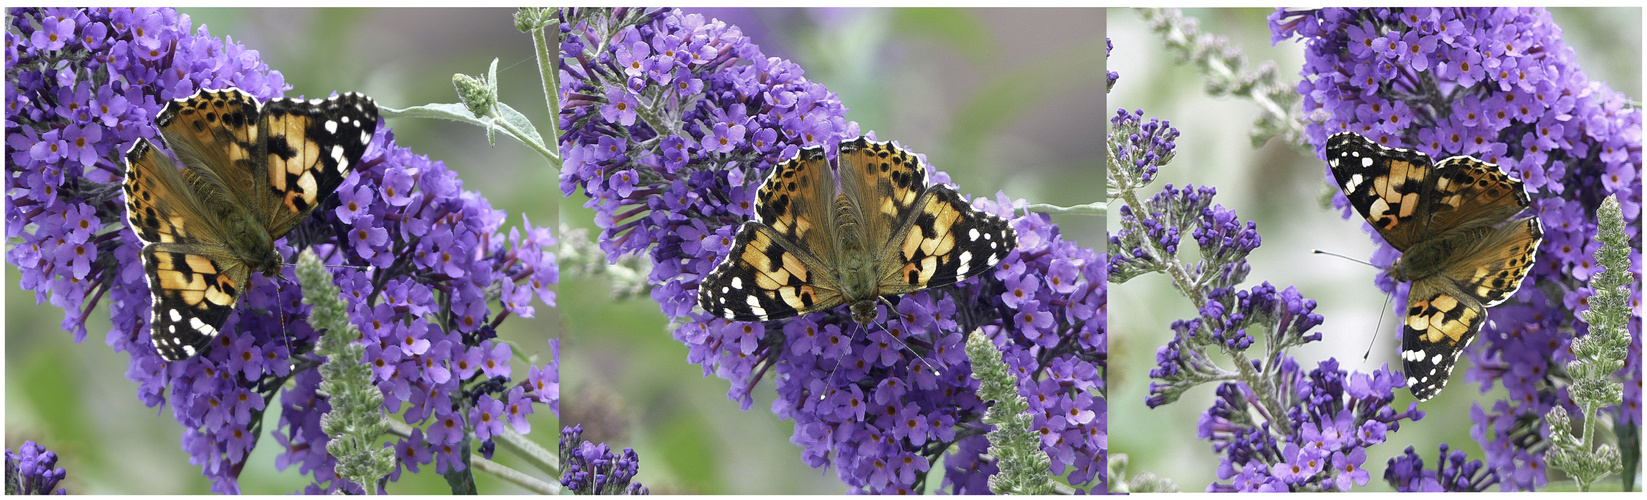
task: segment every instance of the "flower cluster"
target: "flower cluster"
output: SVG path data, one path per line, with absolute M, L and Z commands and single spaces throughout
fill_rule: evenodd
M 1322 362 L 1315 369 L 1305 372 L 1289 358 L 1277 366 L 1274 398 L 1295 397 L 1299 402 L 1288 408 L 1285 421 L 1276 427 L 1253 422 L 1250 411 L 1262 397 L 1244 384 L 1226 383 L 1219 386 L 1214 406 L 1203 416 L 1198 427 L 1198 437 L 1211 440 L 1225 458 L 1218 470 L 1218 477 L 1231 483 L 1213 483 L 1208 491 L 1347 491 L 1354 485 L 1366 485 L 1372 475 L 1364 467 L 1369 447 L 1386 442 L 1386 435 L 1399 429 L 1401 419 L 1419 420 L 1424 416 L 1413 403 L 1405 412 L 1398 412 L 1388 404 L 1394 399 L 1394 389 L 1403 385 L 1403 378 L 1384 367 L 1369 374 L 1345 372 L 1332 358 Z
M 1464 452 L 1455 450 L 1449 453 L 1447 444 L 1440 444 L 1435 470 L 1425 469 L 1423 459 L 1409 446 L 1401 456 L 1392 459 L 1384 477 L 1396 490 L 1404 492 L 1481 492 L 1500 482 L 1495 470 L 1487 467 L 1479 460 L 1468 461 Z
M 909 492 L 923 482 L 936 456 L 957 442 L 946 463 L 945 483 L 957 493 L 980 492 L 994 462 L 979 455 L 986 447 L 976 419 L 983 409 L 961 347 L 964 334 L 980 327 L 1002 349 L 1032 404 L 1054 474 L 1067 474 L 1072 485 L 1100 486 L 1105 466 L 1102 371 L 1105 362 L 1103 262 L 1095 253 L 1066 241 L 1044 215 L 1023 213 L 1024 201 L 975 198 L 978 209 L 1010 219 L 1019 236 L 1018 248 L 993 271 L 956 287 L 955 294 L 916 293 L 886 298 L 894 305 L 881 307 L 885 328 L 863 329 L 848 321 L 845 309 L 767 323 L 729 322 L 695 310 L 697 284 L 723 258 L 740 223 L 752 215 L 756 188 L 766 172 L 804 147 L 823 146 L 831 157 L 840 141 L 860 135 L 836 94 L 804 78 L 802 69 L 788 60 L 765 56 L 737 27 L 676 11 L 571 11 L 562 25 L 561 147 L 567 161 L 561 180 L 564 193 L 585 192 L 602 228 L 601 247 L 612 258 L 643 252 L 651 261 L 652 296 L 678 325 L 673 335 L 689 347 L 689 359 L 733 384 L 728 396 L 749 408 L 753 384 L 775 369 L 779 395 L 771 411 L 796 421 L 792 441 L 805 449 L 802 457 L 815 468 L 832 464 L 851 487 L 870 492 Z M 943 172 L 932 172 L 933 182 L 948 182 Z
M 631 482 L 639 470 L 639 459 L 633 449 L 625 447 L 621 455 L 614 454 L 606 444 L 595 444 L 582 439 L 582 425 L 563 428 L 560 438 L 559 449 L 563 473 L 561 484 L 576 495 L 620 494 L 635 495 L 649 494 L 649 490 L 639 482 Z
M 61 495 L 66 494 L 66 489 L 56 488 L 66 476 L 65 470 L 56 466 L 57 455 L 32 441 L 27 441 L 15 452 L 5 450 L 5 495 L 23 495 L 30 494 L 47 495 L 54 494 Z
M 276 97 L 288 88 L 278 72 L 270 71 L 255 52 L 211 36 L 203 26 L 192 34 L 191 19 L 170 9 L 14 9 L 8 17 L 6 71 L 7 237 L 18 240 L 6 258 L 21 271 L 23 286 L 65 311 L 64 328 L 83 339 L 85 320 L 101 299 L 109 302 L 113 327 L 105 342 L 131 356 L 128 378 L 139 384 L 137 397 L 149 407 L 170 402 L 175 419 L 184 426 L 183 448 L 214 482 L 214 492 L 238 492 L 237 476 L 260 437 L 262 416 L 281 387 L 277 468 L 295 466 L 316 480 L 310 491 L 338 490 L 319 419 L 330 407 L 318 390 L 317 360 L 310 352 L 316 339 L 288 266 L 277 280 L 253 279 L 209 351 L 184 362 L 163 362 L 148 340 L 151 299 L 138 254 L 141 244 L 124 223 L 121 153 L 137 138 L 156 139 L 152 119 L 167 101 L 207 88 L 238 87 L 261 100 Z M 454 451 L 470 429 L 481 442 L 510 425 L 522 433 L 532 405 L 549 401 L 545 372 L 534 369 L 524 382 L 511 382 L 511 345 L 494 338 L 497 325 L 510 315 L 533 316 L 533 297 L 551 305 L 558 275 L 549 230 L 530 226 L 499 233 L 504 217 L 442 165 L 395 145 L 390 128 L 380 127 L 361 163 L 328 204 L 276 246 L 288 259 L 306 245 L 331 265 L 368 349 L 364 361 L 373 365 L 386 410 L 420 429 L 395 444 L 406 470 L 434 461 L 439 472 L 465 468 Z M 498 295 L 496 308 L 486 299 L 489 290 Z
M 1138 194 L 1173 157 L 1178 131 L 1166 122 L 1122 109 L 1111 119 L 1109 180 L 1120 202 L 1121 229 L 1111 237 L 1110 281 L 1118 283 L 1149 272 L 1165 273 L 1196 306 L 1198 316 L 1173 322 L 1174 339 L 1158 349 L 1146 406 L 1153 408 L 1177 401 L 1187 390 L 1218 381 L 1216 402 L 1201 417 L 1197 437 L 1209 440 L 1220 457 L 1218 479 L 1207 491 L 1343 491 L 1369 482 L 1372 474 L 1364 469 L 1368 448 L 1385 442 L 1401 421 L 1422 419 L 1415 403 L 1403 412 L 1389 406 L 1405 380 L 1383 367 L 1370 373 L 1347 372 L 1331 358 L 1306 371 L 1288 354 L 1288 349 L 1322 339 L 1322 317 L 1313 312 L 1317 304 L 1290 286 L 1280 290 L 1266 281 L 1247 289 L 1237 289 L 1251 271 L 1246 259 L 1262 242 L 1255 222 L 1241 220 L 1233 210 L 1213 203 L 1215 188 L 1167 185 L 1148 199 Z M 1178 255 L 1185 235 L 1194 240 L 1201 261 L 1184 263 Z M 1234 367 L 1221 367 L 1214 351 L 1227 355 Z M 1262 351 L 1249 359 L 1249 351 L 1262 342 Z
M 1472 367 L 1465 377 L 1485 391 L 1497 384 L 1508 390 L 1507 402 L 1477 415 L 1474 432 L 1506 489 L 1530 489 L 1543 482 L 1542 450 L 1524 435 L 1548 432 L 1537 425 L 1553 404 L 1575 410 L 1556 365 L 1571 359 L 1569 334 L 1586 336 L 1589 326 L 1577 320 L 1592 293 L 1590 278 L 1598 271 L 1595 211 L 1604 197 L 1615 195 L 1623 207 L 1631 248 L 1632 273 L 1640 279 L 1641 111 L 1624 95 L 1586 77 L 1547 11 L 1537 9 L 1468 8 L 1328 9 L 1303 11 L 1279 10 L 1270 17 L 1275 41 L 1297 38 L 1308 50 L 1299 88 L 1306 112 L 1325 118 L 1308 126 L 1307 137 L 1317 145 L 1333 132 L 1354 131 L 1389 147 L 1412 147 L 1435 158 L 1467 154 L 1498 165 L 1523 181 L 1545 233 L 1534 267 L 1515 298 L 1494 308 L 1476 346 L 1467 351 Z M 1615 417 L 1631 426 L 1640 425 L 1640 308 L 1628 322 L 1633 346 L 1625 369 L 1624 403 Z M 1372 262 L 1387 267 L 1399 253 L 1381 241 Z M 1376 284 L 1393 293 L 1396 285 L 1381 275 Z M 1347 202 L 1340 194 L 1334 202 L 1349 217 Z M 1639 305 L 1639 288 L 1629 299 Z

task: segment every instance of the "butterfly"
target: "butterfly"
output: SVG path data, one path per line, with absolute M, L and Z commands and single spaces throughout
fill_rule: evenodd
M 991 269 L 1016 248 L 1016 233 L 1005 219 L 975 210 L 947 186 L 930 184 L 927 166 L 914 154 L 889 143 L 860 138 L 838 144 L 839 184 L 822 147 L 806 148 L 771 171 L 757 193 L 754 218 L 740 226 L 729 253 L 699 285 L 697 302 L 708 314 L 736 321 L 770 321 L 849 305 L 852 320 L 864 326 L 875 320 L 879 298 L 956 283 Z
M 323 100 L 275 99 L 262 103 L 238 88 L 202 90 L 189 97 L 168 102 L 154 121 L 165 143 L 183 164 L 182 169 L 145 139 L 138 139 L 126 154 L 125 192 L 128 223 L 142 242 L 141 258 L 152 298 L 151 342 L 165 360 L 184 360 L 201 353 L 219 333 L 254 271 L 272 278 L 285 262 L 274 246 L 330 196 L 358 164 L 378 125 L 378 108 L 370 98 L 352 92 Z
M 1544 232 L 1537 217 L 1517 217 L 1531 204 L 1521 181 L 1510 177 L 1497 166 L 1468 156 L 1453 156 L 1436 163 L 1428 156 L 1415 150 L 1386 148 L 1354 133 L 1340 133 L 1328 138 L 1325 151 L 1333 175 L 1350 203 L 1390 245 L 1403 254 L 1386 272 L 1395 280 L 1410 282 L 1401 353 L 1409 389 L 1418 400 L 1427 400 L 1441 391 L 1463 349 L 1474 339 L 1487 318 L 1487 309 L 1513 296 L 1532 267 Z

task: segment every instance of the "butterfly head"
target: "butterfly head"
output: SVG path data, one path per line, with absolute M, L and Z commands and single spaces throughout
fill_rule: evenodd
M 873 324 L 878 314 L 877 305 L 879 303 L 872 299 L 855 302 L 850 306 L 851 315 L 854 322 L 860 325 L 867 327 Z

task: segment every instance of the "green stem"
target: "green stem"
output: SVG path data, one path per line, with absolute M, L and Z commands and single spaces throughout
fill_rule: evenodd
M 516 454 L 526 460 L 535 467 L 551 475 L 560 475 L 557 464 L 558 458 L 556 453 L 546 449 L 511 429 L 506 429 L 503 433 L 496 436 L 495 442 L 500 448 L 508 450 Z
M 1107 215 L 1107 202 L 1099 201 L 1091 203 L 1066 207 L 1048 204 L 1038 203 L 1031 204 L 1027 207 L 1029 211 L 1051 214 L 1093 215 L 1102 217 Z
M 510 483 L 521 487 L 538 494 L 547 495 L 558 495 L 561 491 L 560 484 L 542 481 L 536 478 L 477 456 L 472 456 L 470 465 L 477 471 L 484 472 Z
M 550 163 L 550 167 L 558 171 L 561 165 L 561 160 L 557 151 L 549 149 L 546 145 L 537 143 L 527 139 L 529 135 L 506 120 L 495 118 L 490 118 L 491 124 L 497 126 L 518 139 L 522 143 L 527 145 L 545 157 Z M 559 121 L 553 114 L 550 122 Z M 551 134 L 556 131 L 552 127 Z M 559 137 L 554 134 L 549 137 Z
M 1204 307 L 1207 300 L 1206 296 L 1202 294 L 1198 283 L 1190 277 L 1190 273 L 1176 255 L 1170 255 L 1152 243 L 1146 243 L 1144 249 L 1150 253 L 1153 261 L 1162 263 L 1158 268 L 1172 279 L 1176 287 L 1192 301 L 1198 312 Z M 1274 400 L 1273 393 L 1265 377 L 1255 371 L 1248 359 L 1242 352 L 1231 351 L 1220 344 L 1220 350 L 1231 357 L 1235 364 L 1241 380 L 1248 384 L 1256 395 L 1262 411 L 1266 412 L 1269 418 L 1279 418 L 1285 415 L 1279 402 Z M 1135 184 L 1128 171 L 1111 158 L 1108 170 L 1111 177 L 1121 187 L 1120 192 L 1121 200 L 1135 208 L 1145 206 L 1135 192 L 1139 186 Z M 1202 328 L 1209 328 L 1203 321 Z M 1202 334 L 1211 334 L 1203 330 Z
M 551 16 L 549 22 L 541 29 L 532 31 L 532 36 L 544 89 L 550 119 L 547 124 L 549 141 L 558 145 L 559 132 L 558 127 L 559 105 L 558 100 L 558 51 L 553 54 L 549 51 L 548 37 L 552 35 L 558 39 L 560 22 L 558 16 Z M 552 164 L 558 170 L 561 163 L 557 150 L 551 157 Z

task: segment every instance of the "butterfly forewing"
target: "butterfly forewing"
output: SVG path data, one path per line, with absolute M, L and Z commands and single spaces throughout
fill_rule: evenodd
M 919 210 L 911 214 L 895 234 L 878 265 L 881 270 L 881 294 L 898 294 L 920 289 L 952 284 L 991 269 L 1009 254 L 1016 246 L 1016 233 L 1004 219 L 974 210 L 961 199 L 958 194 L 944 186 L 932 186 L 918 202 Z
M 1439 393 L 1445 385 L 1453 367 L 1465 348 L 1473 341 L 1485 321 L 1486 311 L 1482 304 L 1464 295 L 1444 281 L 1433 279 L 1414 282 L 1409 290 L 1407 315 L 1404 323 L 1401 356 L 1410 392 L 1419 400 L 1426 400 Z
M 837 277 L 830 272 L 837 256 L 832 205 L 835 195 L 835 180 L 821 148 L 809 148 L 801 151 L 798 157 L 779 164 L 769 175 L 757 193 L 754 220 L 748 221 L 739 229 L 728 255 L 699 286 L 699 304 L 714 316 L 740 321 L 767 321 L 835 307 L 843 302 Z
M 141 254 L 152 296 L 153 317 L 151 323 L 151 341 L 159 354 L 169 360 L 187 359 L 204 350 L 231 314 L 249 276 L 249 268 L 218 246 L 202 244 L 161 244 L 146 245 Z
M 355 93 L 346 93 L 327 100 L 274 99 L 263 106 L 259 129 L 263 135 L 256 153 L 267 161 L 254 163 L 252 175 L 266 180 L 267 188 L 252 196 L 260 218 L 273 233 L 287 233 L 343 182 L 359 161 L 376 130 L 378 110 L 373 100 Z
M 1425 205 L 1418 201 L 1427 197 L 1434 184 L 1434 167 L 1428 157 L 1417 151 L 1385 148 L 1352 133 L 1340 133 L 1329 138 L 1327 145 L 1328 161 L 1335 179 L 1352 206 L 1397 250 L 1404 251 L 1423 236 L 1429 221 L 1419 209 Z

